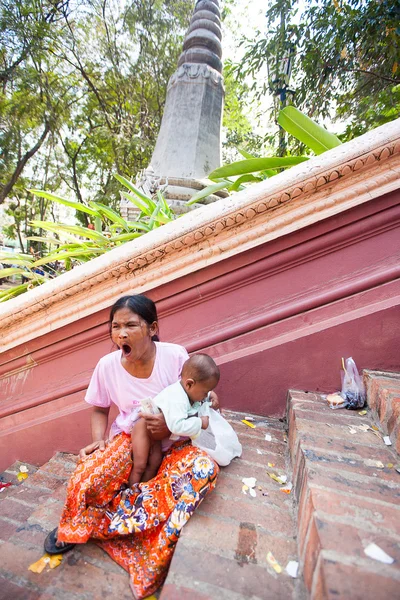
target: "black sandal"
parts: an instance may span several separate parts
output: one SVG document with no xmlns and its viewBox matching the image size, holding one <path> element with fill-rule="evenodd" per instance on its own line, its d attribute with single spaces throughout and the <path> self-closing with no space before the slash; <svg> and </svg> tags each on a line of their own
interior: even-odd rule
<svg viewBox="0 0 400 600">
<path fill-rule="evenodd" d="M 56 528 L 48 534 L 44 542 L 44 549 L 47 554 L 53 555 L 62 554 L 69 551 L 73 549 L 76 544 L 75 543 L 59 542 L 57 546 L 57 536 L 58 528 Z"/>
</svg>

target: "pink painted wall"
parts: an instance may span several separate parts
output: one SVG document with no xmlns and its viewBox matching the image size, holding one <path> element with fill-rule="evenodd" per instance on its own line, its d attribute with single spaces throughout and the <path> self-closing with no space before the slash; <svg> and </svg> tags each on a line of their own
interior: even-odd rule
<svg viewBox="0 0 400 600">
<path fill-rule="evenodd" d="M 148 293 L 158 304 L 162 339 L 183 344 L 191 351 L 205 350 L 214 356 L 220 365 L 222 375 L 218 390 L 225 407 L 266 415 L 284 416 L 287 389 L 292 388 L 331 391 L 339 386 L 340 357 L 352 355 L 360 368 L 400 369 L 398 350 L 400 299 L 400 239 L 399 230 L 400 218 L 399 193 L 393 193 L 355 209 L 177 280 Z M 92 371 L 98 359 L 112 349 L 107 327 L 107 311 L 102 311 L 0 355 L 0 470 L 18 459 L 41 464 L 57 450 L 76 451 L 89 439 L 89 412 L 82 399 Z"/>
</svg>

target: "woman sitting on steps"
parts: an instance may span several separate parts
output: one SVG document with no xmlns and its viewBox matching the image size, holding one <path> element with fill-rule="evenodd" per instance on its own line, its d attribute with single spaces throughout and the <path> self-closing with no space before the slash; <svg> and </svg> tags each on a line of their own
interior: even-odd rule
<svg viewBox="0 0 400 600">
<path fill-rule="evenodd" d="M 141 399 L 154 396 L 179 379 L 182 366 L 189 356 L 183 347 L 158 341 L 158 327 L 156 307 L 150 299 L 141 295 L 121 297 L 112 307 L 110 317 L 111 339 L 120 349 L 103 357 L 96 366 L 84 400 L 93 405 L 91 420 L 93 442 L 80 451 L 80 461 L 68 484 L 67 497 L 58 528 L 51 532 L 45 540 L 45 551 L 52 555 L 71 550 L 76 543 L 84 543 L 93 537 L 114 560 L 129 572 L 131 589 L 135 598 L 141 599 L 153 593 L 164 581 L 181 529 L 204 498 L 215 486 L 219 467 L 205 452 L 191 445 L 191 440 L 176 441 L 165 454 L 157 476 L 149 481 L 136 484 L 130 489 L 127 485 L 132 466 L 130 434 L 124 432 L 132 408 L 139 405 Z M 153 438 L 160 440 L 170 436 L 161 412 L 159 415 L 144 415 Z M 112 403 L 117 405 L 119 414 L 111 427 L 108 441 L 106 437 L 109 410 Z M 126 514 L 126 527 L 119 527 L 117 532 L 110 525 L 116 513 L 123 522 Z M 219 407 L 217 397 L 211 392 L 214 409 Z"/>
</svg>

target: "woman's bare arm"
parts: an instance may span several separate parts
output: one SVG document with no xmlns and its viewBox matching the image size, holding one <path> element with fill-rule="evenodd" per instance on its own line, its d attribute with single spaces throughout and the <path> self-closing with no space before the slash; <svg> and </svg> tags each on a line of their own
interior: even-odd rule
<svg viewBox="0 0 400 600">
<path fill-rule="evenodd" d="M 105 438 L 108 422 L 108 416 L 110 409 L 109 407 L 101 407 L 93 406 L 91 417 L 91 424 L 92 438 L 93 442 L 80 450 L 80 460 L 84 460 L 91 453 L 98 449 L 104 452 L 107 442 Z"/>
</svg>

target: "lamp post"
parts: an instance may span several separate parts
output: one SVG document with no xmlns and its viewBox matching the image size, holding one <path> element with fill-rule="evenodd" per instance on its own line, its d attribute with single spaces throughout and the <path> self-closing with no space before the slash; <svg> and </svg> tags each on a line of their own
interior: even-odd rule
<svg viewBox="0 0 400 600">
<path fill-rule="evenodd" d="M 275 61 L 275 78 L 270 82 L 271 91 L 278 99 L 278 107 L 280 111 L 287 105 L 289 97 L 292 100 L 296 90 L 289 87 L 290 79 L 295 51 L 295 47 L 294 43 L 290 41 L 290 27 L 286 29 L 285 11 L 283 7 L 281 12 L 280 33 L 280 44 L 281 52 L 278 52 Z M 287 146 L 285 130 L 279 125 L 279 137 L 278 156 L 285 156 Z M 286 37 L 289 32 L 289 39 Z"/>
</svg>

